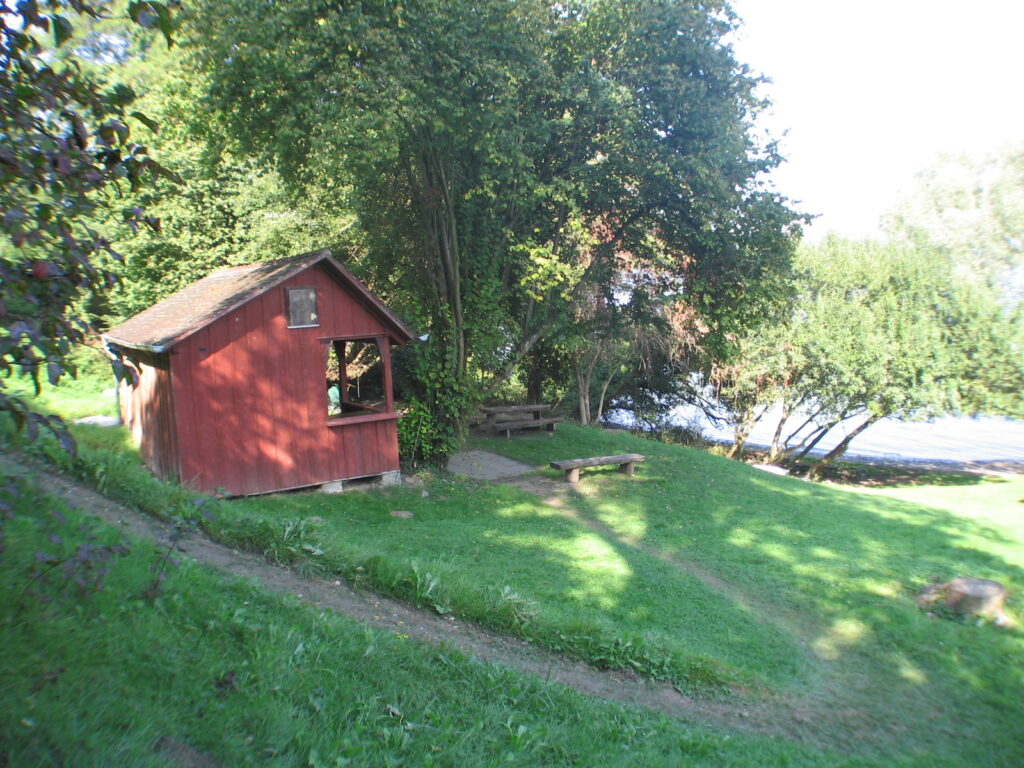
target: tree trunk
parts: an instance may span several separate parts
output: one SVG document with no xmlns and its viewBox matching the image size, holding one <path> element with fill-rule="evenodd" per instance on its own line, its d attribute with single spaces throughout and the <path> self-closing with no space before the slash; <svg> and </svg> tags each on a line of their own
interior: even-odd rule
<svg viewBox="0 0 1024 768">
<path fill-rule="evenodd" d="M 609 385 L 614 377 L 614 373 L 612 373 L 603 382 L 600 394 L 596 417 L 596 420 L 599 424 L 603 418 L 605 399 Z"/>
<path fill-rule="evenodd" d="M 763 409 L 760 415 L 756 413 L 756 407 L 750 407 L 745 410 L 742 418 L 734 429 L 734 442 L 727 454 L 727 458 L 734 459 L 742 458 L 745 444 L 754 426 L 764 414 Z"/>
<path fill-rule="evenodd" d="M 591 422 L 590 399 L 590 382 L 588 372 L 580 365 L 576 365 L 576 377 L 578 393 L 578 414 L 580 426 L 588 426 Z"/>
<path fill-rule="evenodd" d="M 791 432 L 782 442 L 779 458 L 787 458 L 802 447 L 806 443 L 807 439 L 802 440 L 799 444 L 791 448 L 790 444 L 803 429 L 813 422 L 823 409 L 819 408 L 818 410 L 811 414 L 801 423 L 799 427 Z M 812 435 L 820 435 L 820 432 L 812 432 Z M 827 433 L 828 428 L 824 429 Z"/>
<path fill-rule="evenodd" d="M 794 452 L 799 451 L 799 454 L 795 456 L 794 461 L 799 461 L 806 457 L 810 452 L 838 422 L 832 424 L 824 427 L 819 427 L 815 433 L 812 433 L 813 437 L 806 445 L 797 446 Z"/>
<path fill-rule="evenodd" d="M 808 472 L 807 479 L 812 480 L 816 480 L 822 469 L 837 458 L 843 455 L 849 446 L 853 439 L 874 423 L 880 419 L 880 416 L 871 416 L 863 423 L 849 434 L 836 446 L 831 450 L 817 463 Z"/>
<path fill-rule="evenodd" d="M 802 461 L 830 431 L 837 425 L 848 418 L 853 418 L 864 412 L 863 409 L 857 413 L 851 414 L 847 408 L 840 413 L 839 417 L 823 427 L 819 427 L 818 431 L 813 434 L 813 438 L 808 443 L 806 440 L 795 450 L 799 450 L 799 454 L 794 457 L 794 461 Z"/>
<path fill-rule="evenodd" d="M 781 458 L 783 452 L 781 442 L 781 436 L 785 425 L 793 413 L 793 406 L 784 404 L 781 417 L 776 427 L 771 444 L 768 457 L 768 463 L 774 463 Z"/>
<path fill-rule="evenodd" d="M 543 384 L 543 369 L 533 356 L 529 356 L 525 359 L 526 375 L 527 402 L 532 403 L 541 403 L 543 399 L 542 382 Z"/>
</svg>

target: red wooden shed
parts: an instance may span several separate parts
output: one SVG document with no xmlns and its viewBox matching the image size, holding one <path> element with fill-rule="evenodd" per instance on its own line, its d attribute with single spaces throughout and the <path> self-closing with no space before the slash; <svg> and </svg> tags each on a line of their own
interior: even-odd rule
<svg viewBox="0 0 1024 768">
<path fill-rule="evenodd" d="M 292 258 L 218 270 L 105 333 L 106 348 L 130 369 L 119 388 L 122 417 L 139 445 L 144 461 L 156 474 L 206 492 L 249 495 L 372 476 L 398 481 L 399 459 L 391 371 L 391 346 L 411 340 L 411 331 L 326 249 Z"/>
</svg>

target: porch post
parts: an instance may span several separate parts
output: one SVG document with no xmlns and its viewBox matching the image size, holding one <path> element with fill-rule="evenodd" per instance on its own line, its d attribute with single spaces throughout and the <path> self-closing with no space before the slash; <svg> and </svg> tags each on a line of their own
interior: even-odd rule
<svg viewBox="0 0 1024 768">
<path fill-rule="evenodd" d="M 386 336 L 377 336 L 377 342 L 383 369 L 383 379 L 386 409 L 389 413 L 394 411 L 394 403 L 393 382 L 391 364 L 390 339 Z"/>
</svg>

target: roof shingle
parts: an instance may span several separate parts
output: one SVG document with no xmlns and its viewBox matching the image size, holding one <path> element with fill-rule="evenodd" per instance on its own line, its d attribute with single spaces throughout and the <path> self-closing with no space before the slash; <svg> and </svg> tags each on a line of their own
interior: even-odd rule
<svg viewBox="0 0 1024 768">
<path fill-rule="evenodd" d="M 412 335 L 408 328 L 372 293 L 333 258 L 329 250 L 324 249 L 294 257 L 219 270 L 182 289 L 105 333 L 104 340 L 117 345 L 161 353 L 210 323 L 299 272 L 325 259 L 361 294 L 372 303 L 407 341 Z"/>
</svg>

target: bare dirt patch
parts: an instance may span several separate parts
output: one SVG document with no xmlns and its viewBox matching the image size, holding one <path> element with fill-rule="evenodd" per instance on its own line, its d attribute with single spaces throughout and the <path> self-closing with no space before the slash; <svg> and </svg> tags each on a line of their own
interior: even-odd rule
<svg viewBox="0 0 1024 768">
<path fill-rule="evenodd" d="M 454 454 L 450 458 L 447 465 L 448 471 L 464 475 L 471 478 L 490 481 L 502 478 L 511 477 L 533 471 L 535 467 L 492 453 L 484 451 L 469 451 Z"/>
</svg>

